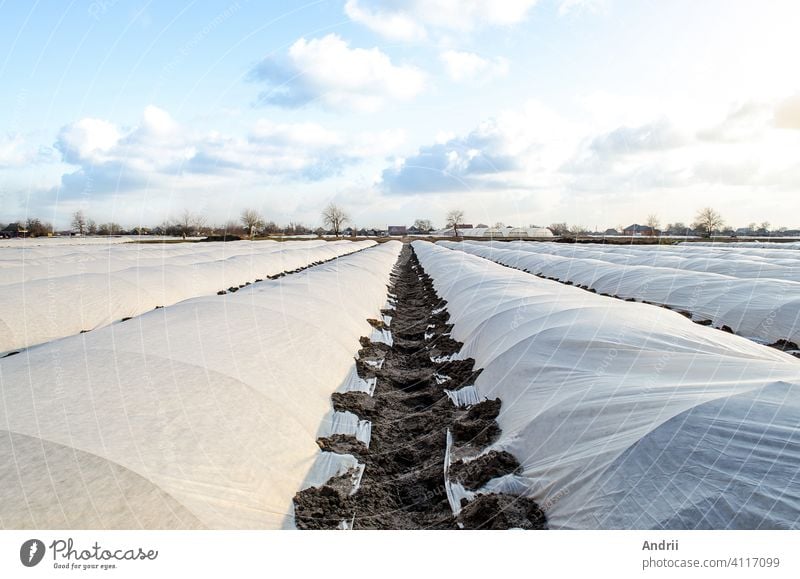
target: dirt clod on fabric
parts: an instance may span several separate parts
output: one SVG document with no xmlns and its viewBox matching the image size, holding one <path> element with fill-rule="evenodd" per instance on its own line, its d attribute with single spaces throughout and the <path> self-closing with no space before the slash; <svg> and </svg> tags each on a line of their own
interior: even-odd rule
<svg viewBox="0 0 800 579">
<path fill-rule="evenodd" d="M 317 444 L 323 452 L 334 452 L 340 454 L 350 454 L 358 458 L 366 455 L 369 451 L 367 446 L 361 441 L 352 436 L 343 434 L 334 434 L 327 437 L 321 437 L 317 439 Z"/>
<path fill-rule="evenodd" d="M 482 494 L 464 505 L 458 517 L 458 522 L 462 524 L 464 529 L 496 530 L 509 529 L 546 529 L 546 517 L 534 500 L 524 497 L 520 497 L 504 494 Z"/>
<path fill-rule="evenodd" d="M 497 451 L 493 450 L 470 461 L 460 460 L 450 465 L 449 471 L 451 479 L 462 484 L 466 489 L 477 490 L 494 478 L 515 473 L 520 468 L 520 464 L 515 457 L 506 451 Z"/>
</svg>

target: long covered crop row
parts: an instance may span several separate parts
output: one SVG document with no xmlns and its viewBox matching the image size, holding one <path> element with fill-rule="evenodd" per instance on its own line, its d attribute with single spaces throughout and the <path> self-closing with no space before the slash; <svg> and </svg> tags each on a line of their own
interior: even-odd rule
<svg viewBox="0 0 800 579">
<path fill-rule="evenodd" d="M 317 457 L 316 435 L 330 408 L 330 395 L 347 379 L 360 338 L 372 330 L 366 319 L 378 317 L 387 297 L 387 285 L 401 245 L 391 242 L 293 275 L 253 284 L 233 294 L 196 298 L 88 333 L 56 341 L 0 361 L 0 382 L 3 404 L 0 408 L 0 463 L 6 465 L 0 473 L 0 527 L 10 528 L 279 528 L 291 520 L 291 502 Z"/>
<path fill-rule="evenodd" d="M 588 288 L 598 293 L 625 299 L 654 303 L 687 313 L 696 321 L 710 323 L 718 328 L 726 327 L 736 333 L 763 343 L 776 344 L 785 342 L 800 343 L 800 282 L 766 278 L 742 278 L 716 273 L 639 265 L 621 264 L 590 258 L 553 255 L 545 244 L 499 244 L 439 242 L 443 246 L 478 256 L 543 277 Z"/>
<path fill-rule="evenodd" d="M 308 242 L 251 242 L 160 245 L 131 244 L 110 246 L 105 252 L 91 246 L 36 247 L 17 251 L 22 253 L 0 270 L 0 289 L 4 293 L 0 305 L 0 354 L 90 330 L 190 298 L 212 294 L 269 277 L 348 254 L 375 245 L 373 241 Z"/>
<path fill-rule="evenodd" d="M 543 509 L 552 528 L 797 528 L 800 524 L 800 437 L 796 427 L 800 419 L 800 375 L 795 358 L 739 337 L 703 327 L 670 310 L 609 298 L 526 274 L 478 257 L 423 242 L 414 242 L 415 251 L 451 314 L 452 338 L 465 344 L 458 357 L 471 357 L 483 371 L 474 383 L 478 399 L 500 397 L 504 402 L 497 420 L 503 434 L 491 449 L 509 451 L 522 465 L 521 473 L 491 480 L 483 490 L 518 492 L 533 497 Z"/>
<path fill-rule="evenodd" d="M 732 246 L 699 247 L 691 245 L 678 245 L 628 246 L 513 242 L 504 245 L 494 241 L 491 246 L 517 249 L 526 251 L 574 258 L 599 260 L 622 265 L 643 265 L 681 270 L 715 273 L 742 279 L 773 279 L 800 282 L 800 252 L 768 248 L 739 248 Z"/>
</svg>

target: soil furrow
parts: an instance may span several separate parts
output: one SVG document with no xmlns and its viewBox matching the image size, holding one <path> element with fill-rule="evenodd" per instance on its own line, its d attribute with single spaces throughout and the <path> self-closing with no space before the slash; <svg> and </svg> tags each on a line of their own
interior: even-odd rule
<svg viewBox="0 0 800 579">
<path fill-rule="evenodd" d="M 362 338 L 357 364 L 360 378 L 378 380 L 373 396 L 362 392 L 335 393 L 331 398 L 335 411 L 348 411 L 371 422 L 371 438 L 368 446 L 348 435 L 334 435 L 317 440 L 322 451 L 350 454 L 366 465 L 357 490 L 352 493 L 352 472 L 333 478 L 324 485 L 299 492 L 294 499 L 296 525 L 302 529 L 338 528 L 381 529 L 534 528 L 544 528 L 544 515 L 532 500 L 508 495 L 477 495 L 455 518 L 448 500 L 444 476 L 447 435 L 449 430 L 461 456 L 475 456 L 501 433 L 495 420 L 502 402 L 485 400 L 468 408 L 457 408 L 444 392 L 472 385 L 481 371 L 474 368 L 474 360 L 449 360 L 463 345 L 450 337 L 449 315 L 409 245 L 404 246 L 394 271 L 390 291 L 394 308 L 383 312 L 392 319 L 388 325 L 381 321 L 369 320 L 374 328 L 391 331 L 392 346 Z M 519 465 L 509 453 L 492 451 L 475 460 L 460 460 L 451 465 L 451 481 L 473 490 L 495 477 L 515 472 Z"/>
</svg>

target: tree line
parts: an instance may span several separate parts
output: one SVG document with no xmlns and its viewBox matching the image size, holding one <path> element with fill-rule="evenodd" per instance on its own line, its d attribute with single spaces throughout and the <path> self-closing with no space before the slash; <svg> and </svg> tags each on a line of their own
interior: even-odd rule
<svg viewBox="0 0 800 579">
<path fill-rule="evenodd" d="M 273 221 L 265 219 L 258 210 L 250 208 L 244 209 L 237 220 L 230 220 L 223 225 L 209 225 L 206 217 L 186 209 L 176 218 L 166 220 L 153 227 L 137 227 L 126 229 L 116 222 L 97 223 L 86 215 L 82 209 L 72 213 L 70 224 L 73 232 L 82 235 L 159 235 L 185 238 L 218 234 L 254 238 L 259 236 L 278 235 L 332 234 L 338 237 L 345 231 L 345 225 L 351 222 L 349 214 L 340 206 L 330 202 L 321 213 L 321 220 L 325 227 L 312 229 L 298 222 L 290 222 L 282 227 Z M 669 223 L 662 229 L 658 216 L 654 214 L 648 216 L 644 224 L 649 228 L 648 234 L 688 235 L 698 233 L 707 236 L 718 234 L 733 234 L 734 230 L 726 225 L 722 215 L 712 207 L 705 207 L 698 211 L 690 226 L 682 222 Z M 14 222 L 7 225 L 0 224 L 0 234 L 22 234 L 32 237 L 46 236 L 54 233 L 52 224 L 36 218 L 29 218 L 24 221 Z M 593 232 L 581 225 L 559 222 L 550 224 L 549 228 L 555 236 L 574 236 L 587 235 Z M 453 208 L 446 216 L 445 227 L 457 235 L 465 222 L 465 211 Z M 773 233 L 770 222 L 749 223 L 747 234 L 766 235 Z M 413 226 L 415 231 L 426 233 L 436 229 L 430 219 L 416 219 Z M 621 234 L 626 228 L 619 224 L 614 230 Z M 773 230 L 779 233 L 787 231 L 784 227 Z M 496 228 L 504 227 L 503 223 L 497 222 Z"/>
<path fill-rule="evenodd" d="M 294 220 L 283 227 L 273 221 L 265 219 L 258 210 L 250 208 L 242 210 L 238 220 L 230 220 L 222 225 L 209 225 L 206 217 L 186 209 L 176 218 L 166 220 L 156 226 L 150 227 L 138 226 L 127 230 L 115 222 L 110 222 L 98 224 L 82 210 L 78 210 L 73 213 L 70 220 L 71 232 L 82 236 L 87 235 L 159 235 L 181 237 L 205 236 L 221 232 L 225 235 L 233 235 L 252 238 L 259 236 L 282 234 L 289 235 L 325 234 L 331 232 L 337 236 L 341 235 L 350 219 L 346 211 L 335 203 L 329 203 L 322 212 L 321 219 L 327 229 L 319 228 L 313 230 Z M 56 234 L 52 224 L 36 218 L 4 224 L 0 223 L 0 231 L 8 236 L 12 234 L 39 237 Z"/>
</svg>

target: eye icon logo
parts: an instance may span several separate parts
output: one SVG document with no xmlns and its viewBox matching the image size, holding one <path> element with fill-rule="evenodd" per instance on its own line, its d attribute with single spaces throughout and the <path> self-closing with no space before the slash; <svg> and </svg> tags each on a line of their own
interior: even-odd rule
<svg viewBox="0 0 800 579">
<path fill-rule="evenodd" d="M 37 539 L 30 539 L 23 543 L 20 549 L 20 559 L 23 565 L 27 567 L 33 567 L 40 563 L 45 554 L 45 546 L 43 542 Z"/>
</svg>

